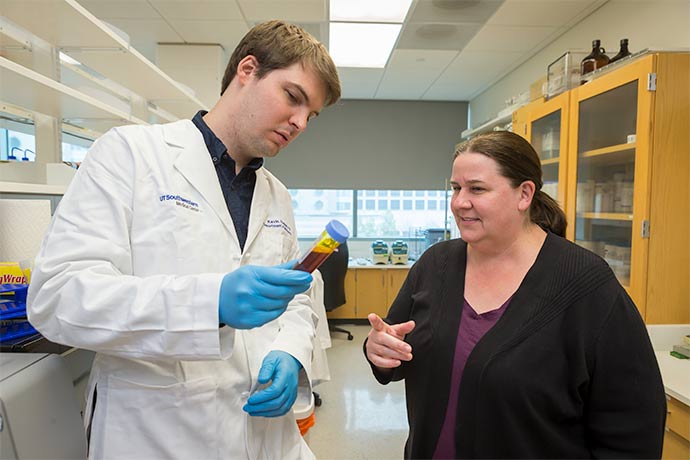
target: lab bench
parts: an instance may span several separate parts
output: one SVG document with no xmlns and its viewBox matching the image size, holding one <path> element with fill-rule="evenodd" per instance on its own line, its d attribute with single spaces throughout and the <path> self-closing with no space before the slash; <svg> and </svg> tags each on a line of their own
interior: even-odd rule
<svg viewBox="0 0 690 460">
<path fill-rule="evenodd" d="M 345 279 L 345 287 L 346 303 L 328 313 L 328 318 L 336 320 L 366 320 L 368 313 L 375 313 L 381 317 L 385 317 L 389 308 L 403 284 L 413 263 L 403 264 L 375 264 L 367 263 L 363 265 L 354 262 L 350 262 Z"/>
<path fill-rule="evenodd" d="M 667 397 L 667 416 L 662 459 L 690 459 L 690 359 L 679 359 L 671 356 L 669 350 L 655 351 Z"/>
</svg>

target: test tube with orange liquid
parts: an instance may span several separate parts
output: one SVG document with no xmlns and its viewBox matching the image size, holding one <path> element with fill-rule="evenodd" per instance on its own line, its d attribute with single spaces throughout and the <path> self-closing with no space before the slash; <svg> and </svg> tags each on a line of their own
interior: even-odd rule
<svg viewBox="0 0 690 460">
<path fill-rule="evenodd" d="M 340 222 L 336 220 L 332 220 L 326 225 L 325 229 L 315 241 L 313 245 L 299 260 L 293 268 L 294 269 L 311 273 L 319 267 L 336 249 L 339 245 L 346 241 L 349 236 L 349 232 L 345 226 Z"/>
</svg>

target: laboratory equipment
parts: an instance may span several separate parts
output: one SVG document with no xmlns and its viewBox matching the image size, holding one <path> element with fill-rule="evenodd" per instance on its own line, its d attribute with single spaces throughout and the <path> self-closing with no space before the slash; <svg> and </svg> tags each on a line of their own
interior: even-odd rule
<svg viewBox="0 0 690 460">
<path fill-rule="evenodd" d="M 382 240 L 376 240 L 371 244 L 372 258 L 372 262 L 375 264 L 387 264 L 389 260 L 389 249 L 387 244 Z"/>
<path fill-rule="evenodd" d="M 407 264 L 408 260 L 408 245 L 405 241 L 401 240 L 397 240 L 391 244 L 391 264 Z"/>
<path fill-rule="evenodd" d="M 336 220 L 331 220 L 326 226 L 323 232 L 317 238 L 312 246 L 299 260 L 293 269 L 311 273 L 321 265 L 333 252 L 339 245 L 346 241 L 349 236 L 349 232 L 345 226 L 340 222 Z"/>
</svg>

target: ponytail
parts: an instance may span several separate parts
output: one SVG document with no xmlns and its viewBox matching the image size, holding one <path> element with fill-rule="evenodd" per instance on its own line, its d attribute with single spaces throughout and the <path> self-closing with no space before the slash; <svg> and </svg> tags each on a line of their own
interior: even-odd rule
<svg viewBox="0 0 690 460">
<path fill-rule="evenodd" d="M 557 202 L 550 196 L 541 190 L 538 190 L 534 195 L 530 209 L 530 218 L 532 222 L 538 225 L 546 231 L 549 231 L 564 238 L 567 224 L 567 220 L 565 214 Z"/>
</svg>

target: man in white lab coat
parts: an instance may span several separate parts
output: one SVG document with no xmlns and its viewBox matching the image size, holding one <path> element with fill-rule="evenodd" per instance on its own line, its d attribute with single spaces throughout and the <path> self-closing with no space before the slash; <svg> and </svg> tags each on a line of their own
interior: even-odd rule
<svg viewBox="0 0 690 460">
<path fill-rule="evenodd" d="M 115 127 L 95 142 L 59 206 L 36 261 L 28 301 L 29 321 L 51 341 L 96 351 L 88 389 L 85 418 L 90 458 L 271 459 L 298 459 L 314 457 L 300 436 L 291 408 L 299 391 L 310 393 L 310 365 L 315 325 L 308 298 L 304 293 L 312 279 L 310 274 L 288 269 L 299 254 L 290 195 L 284 186 L 262 166 L 263 158 L 274 156 L 305 129 L 309 120 L 340 97 L 340 85 L 335 67 L 324 46 L 299 27 L 274 20 L 252 28 L 231 56 L 223 81 L 221 97 L 209 113 L 200 112 L 193 118 L 164 125 Z"/>
</svg>

